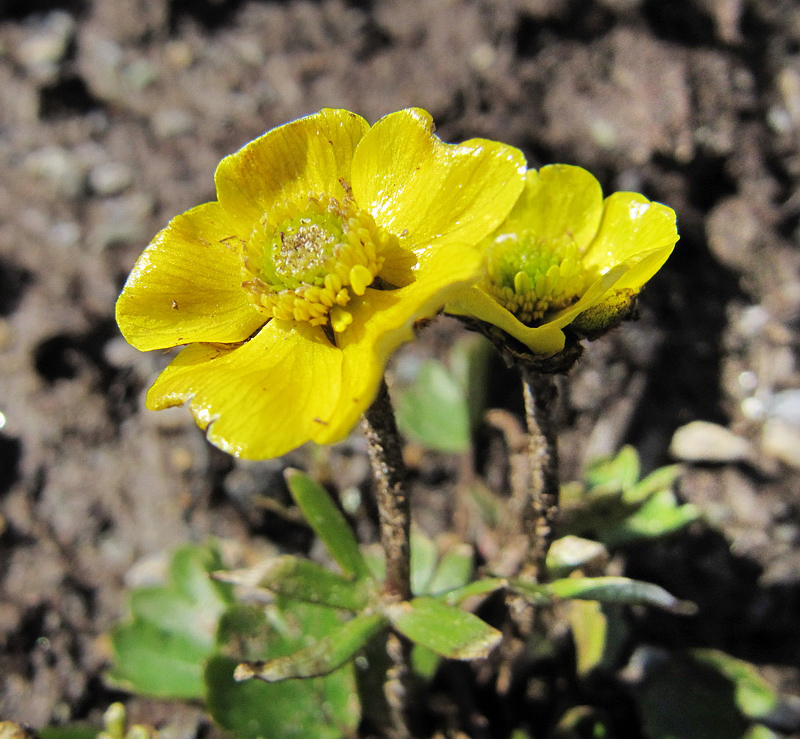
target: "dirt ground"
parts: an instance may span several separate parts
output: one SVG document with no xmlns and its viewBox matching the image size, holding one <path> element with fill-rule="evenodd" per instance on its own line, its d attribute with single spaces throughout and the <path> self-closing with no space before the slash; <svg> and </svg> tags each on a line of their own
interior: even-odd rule
<svg viewBox="0 0 800 739">
<path fill-rule="evenodd" d="M 737 436 L 735 455 L 728 438 L 672 451 L 689 460 L 679 492 L 702 509 L 711 526 L 650 548 L 627 563 L 628 574 L 653 580 L 700 605 L 701 615 L 689 623 L 655 617 L 641 626 L 650 644 L 717 647 L 763 666 L 765 675 L 788 695 L 800 689 L 800 376 L 797 329 L 800 313 L 800 6 L 791 0 L 289 0 L 4 0 L 0 5 L 0 523 L 0 717 L 40 726 L 96 717 L 118 694 L 102 682 L 108 654 L 107 632 L 123 615 L 125 586 L 142 580 L 176 544 L 218 535 L 234 558 L 248 560 L 269 536 L 280 546 L 287 535 L 252 502 L 257 493 L 279 494 L 281 467 L 308 462 L 305 451 L 268 463 L 238 463 L 210 447 L 183 408 L 154 414 L 143 409 L 142 393 L 169 357 L 135 352 L 119 335 L 113 319 L 114 301 L 136 256 L 171 216 L 213 198 L 213 172 L 219 159 L 272 126 L 325 107 L 346 107 L 371 119 L 412 104 L 430 110 L 445 141 L 486 135 L 521 147 L 532 166 L 563 161 L 591 168 L 607 189 L 638 190 L 677 209 L 681 237 L 676 252 L 642 297 L 642 319 L 591 345 L 562 391 L 564 477 L 575 477 L 587 460 L 632 442 L 648 469 L 670 460 L 670 442 L 677 427 L 697 419 L 716 422 Z M 416 475 L 420 516 L 437 525 L 425 502 L 448 494 L 457 466 L 450 458 L 430 454 Z M 328 463 L 343 484 L 366 485 L 363 444 L 357 434 L 331 451 Z M 519 396 L 507 390 L 498 364 L 490 396 L 494 404 L 519 412 Z"/>
</svg>

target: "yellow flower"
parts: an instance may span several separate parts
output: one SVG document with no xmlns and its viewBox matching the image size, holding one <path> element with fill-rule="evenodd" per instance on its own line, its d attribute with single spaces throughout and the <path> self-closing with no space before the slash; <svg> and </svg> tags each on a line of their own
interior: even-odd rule
<svg viewBox="0 0 800 739">
<path fill-rule="evenodd" d="M 482 244 L 487 260 L 487 276 L 477 285 L 463 291 L 445 307 L 448 313 L 475 318 L 496 326 L 527 346 L 536 355 L 551 355 L 565 349 L 564 328 L 570 325 L 581 335 L 596 336 L 616 325 L 628 315 L 638 292 L 666 261 L 678 239 L 674 211 L 637 193 L 617 192 L 604 199 L 600 185 L 590 173 L 579 167 L 559 164 L 528 171 L 525 190 L 506 221 Z"/>
<path fill-rule="evenodd" d="M 478 244 L 506 218 L 524 185 L 525 161 L 520 151 L 496 142 L 476 139 L 450 146 L 434 136 L 431 118 L 424 110 L 409 109 L 386 116 L 373 126 L 352 112 L 328 109 L 269 131 L 220 163 L 215 176 L 217 200 L 194 208 L 173 219 L 140 256 L 117 303 L 117 320 L 126 339 L 141 351 L 188 345 L 161 374 L 147 395 L 147 407 L 157 410 L 189 402 L 195 418 L 213 443 L 229 453 L 251 458 L 275 457 L 306 442 L 332 443 L 346 436 L 376 394 L 388 356 L 401 343 L 413 338 L 413 322 L 434 315 L 458 289 L 478 279 L 483 266 Z"/>
</svg>

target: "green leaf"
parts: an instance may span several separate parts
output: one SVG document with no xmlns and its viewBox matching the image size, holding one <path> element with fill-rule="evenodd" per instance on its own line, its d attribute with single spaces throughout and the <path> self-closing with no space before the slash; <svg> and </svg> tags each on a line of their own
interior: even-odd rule
<svg viewBox="0 0 800 739">
<path fill-rule="evenodd" d="M 651 605 L 682 615 L 690 615 L 696 611 L 694 604 L 677 599 L 658 585 L 622 577 L 609 576 L 592 578 L 566 578 L 543 584 L 535 584 L 520 580 L 509 580 L 509 587 L 535 603 L 546 603 L 558 599 L 595 600 L 606 603 Z"/>
<path fill-rule="evenodd" d="M 670 465 L 659 468 L 655 470 L 635 485 L 624 492 L 624 498 L 626 502 L 635 503 L 643 502 L 652 495 L 663 490 L 670 490 L 672 487 L 681 469 L 679 465 Z"/>
<path fill-rule="evenodd" d="M 503 578 L 487 578 L 475 581 L 464 586 L 445 593 L 440 595 L 440 600 L 447 605 L 454 606 L 461 604 L 471 597 L 478 597 L 488 595 L 507 586 L 509 582 Z"/>
<path fill-rule="evenodd" d="M 469 450 L 471 440 L 470 412 L 464 388 L 442 363 L 435 360 L 427 360 L 420 365 L 418 375 L 412 385 L 395 393 L 395 407 L 398 426 L 404 434 L 430 448 L 445 452 L 460 453 Z"/>
<path fill-rule="evenodd" d="M 469 582 L 474 566 L 473 562 L 474 556 L 472 546 L 465 544 L 456 544 L 447 550 L 442 557 L 431 580 L 428 584 L 426 594 L 435 595 L 462 587 Z"/>
<path fill-rule="evenodd" d="M 295 469 L 287 469 L 284 474 L 290 493 L 311 527 L 326 547 L 345 575 L 360 578 L 369 577 L 369 572 L 353 532 L 344 516 L 334 503 L 327 491 L 307 474 Z"/>
<path fill-rule="evenodd" d="M 486 657 L 502 638 L 501 633 L 487 624 L 475 615 L 445 604 L 431 597 L 420 597 L 405 602 L 393 604 L 386 607 L 386 614 L 395 628 L 413 642 L 424 646 L 445 657 L 453 659 L 466 660 Z"/>
<path fill-rule="evenodd" d="M 259 681 L 236 682 L 233 677 L 237 662 L 230 657 L 216 656 L 209 660 L 205 673 L 207 688 L 206 707 L 217 723 L 239 739 L 300 739 L 311 737 L 322 739 L 341 739 L 355 735 L 360 718 L 360 714 L 353 676 L 352 666 L 348 665 L 327 677 L 314 680 L 301 680 L 270 684 Z"/>
<path fill-rule="evenodd" d="M 743 739 L 747 734 L 749 722 L 735 707 L 732 684 L 713 667 L 701 664 L 693 660 L 650 649 L 642 649 L 634 655 L 633 661 L 645 664 L 645 677 L 639 688 L 639 706 L 646 735 L 654 739 Z M 636 659 L 641 652 L 644 656 Z"/>
<path fill-rule="evenodd" d="M 211 649 L 177 633 L 165 631 L 155 624 L 140 619 L 115 628 L 111 636 L 114 659 L 114 666 L 108 677 L 111 682 L 139 694 L 164 698 L 200 698 L 203 693 L 202 670 L 204 660 L 212 653 Z"/>
<path fill-rule="evenodd" d="M 435 674 L 441 659 L 437 653 L 430 649 L 419 644 L 414 644 L 411 653 L 411 662 L 412 668 L 417 675 L 425 680 L 431 680 Z"/>
<path fill-rule="evenodd" d="M 578 674 L 583 676 L 601 663 L 605 650 L 608 623 L 601 604 L 596 601 L 574 601 L 569 604 L 568 612 L 576 654 L 576 665 Z"/>
<path fill-rule="evenodd" d="M 359 612 L 368 604 L 371 580 L 351 580 L 336 574 L 309 560 L 291 555 L 283 555 L 270 560 L 263 568 L 259 569 L 258 586 L 271 590 L 277 594 L 291 599 Z"/>
<path fill-rule="evenodd" d="M 238 737 L 268 737 L 272 739 L 318 737 L 329 739 L 353 736 L 360 719 L 360 710 L 352 665 L 346 665 L 325 677 L 276 683 L 252 680 L 237 683 L 233 677 L 237 662 L 233 658 L 214 656 L 208 663 L 205 675 L 207 688 L 206 705 L 215 720 Z M 314 641 L 320 640 L 341 627 L 339 613 L 331 608 L 278 598 L 275 603 L 265 607 L 241 604 L 233 605 L 220 622 L 220 634 L 229 649 L 249 659 L 272 659 L 292 654 Z"/>
<path fill-rule="evenodd" d="M 287 656 L 261 662 L 249 662 L 240 664 L 235 673 L 236 680 L 245 680 L 254 677 L 267 682 L 276 682 L 293 678 L 305 678 L 322 676 L 329 674 L 353 658 L 366 644 L 375 635 L 387 624 L 382 614 L 363 614 L 344 623 L 324 637 L 307 647 Z"/>
<path fill-rule="evenodd" d="M 176 550 L 171 563 L 168 583 L 163 586 L 141 588 L 133 591 L 130 597 L 131 621 L 116 627 L 110 635 L 115 662 L 108 677 L 111 681 L 141 694 L 168 698 L 195 698 L 203 694 L 202 663 L 215 649 L 218 623 L 221 615 L 232 601 L 230 586 L 211 581 L 208 573 L 221 567 L 219 555 L 213 547 L 192 545 Z"/>
<path fill-rule="evenodd" d="M 474 428 L 481 420 L 486 410 L 486 403 L 490 363 L 491 359 L 494 355 L 494 351 L 490 341 L 479 334 L 471 333 L 460 337 L 454 344 L 449 356 L 451 371 L 453 376 L 464 390 L 467 404 L 470 423 L 470 427 Z"/>
<path fill-rule="evenodd" d="M 411 530 L 410 543 L 411 589 L 413 594 L 422 594 L 427 592 L 427 586 L 433 575 L 438 559 L 438 553 L 436 545 L 423 531 L 415 527 Z"/>
<path fill-rule="evenodd" d="M 38 732 L 40 739 L 96 739 L 99 730 L 88 727 L 73 725 L 65 726 L 50 726 L 42 728 Z"/>
<path fill-rule="evenodd" d="M 665 489 L 655 493 L 636 511 L 617 523 L 599 531 L 599 537 L 608 547 L 618 547 L 638 541 L 659 538 L 674 532 L 699 519 L 702 515 L 699 508 L 691 504 L 679 504 L 671 490 Z"/>
<path fill-rule="evenodd" d="M 584 675 L 596 667 L 612 666 L 626 644 L 628 628 L 618 606 L 592 601 L 574 600 L 569 602 L 567 611 L 575 645 L 577 669 L 579 675 Z"/>
<path fill-rule="evenodd" d="M 623 492 L 635 486 L 639 479 L 640 469 L 638 454 L 632 446 L 625 445 L 614 458 L 597 460 L 589 466 L 585 477 L 590 488 L 599 488 L 605 491 L 618 491 Z"/>
<path fill-rule="evenodd" d="M 766 680 L 761 677 L 753 665 L 745 661 L 733 657 L 721 651 L 709 649 L 696 649 L 691 652 L 692 657 L 699 662 L 713 667 L 733 683 L 736 703 L 743 714 L 754 720 L 768 719 L 778 706 L 780 702 L 779 696 Z"/>
</svg>

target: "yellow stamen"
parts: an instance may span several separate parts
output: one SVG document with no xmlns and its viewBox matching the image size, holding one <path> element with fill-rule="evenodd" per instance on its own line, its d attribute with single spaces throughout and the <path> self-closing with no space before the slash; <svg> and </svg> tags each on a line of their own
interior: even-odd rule
<svg viewBox="0 0 800 739">
<path fill-rule="evenodd" d="M 307 197 L 278 204 L 265 214 L 245 244 L 243 251 L 243 284 L 257 307 L 269 317 L 319 325 L 329 324 L 337 332 L 344 331 L 353 319 L 351 312 L 343 310 L 353 299 L 364 295 L 382 268 L 387 254 L 400 249 L 398 238 L 379 227 L 369 213 L 358 208 L 348 193 L 343 200 L 311 193 Z"/>
</svg>

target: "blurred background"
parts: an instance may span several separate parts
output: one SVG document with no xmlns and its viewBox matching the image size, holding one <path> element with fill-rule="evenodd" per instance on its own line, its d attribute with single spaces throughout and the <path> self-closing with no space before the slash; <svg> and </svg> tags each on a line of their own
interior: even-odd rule
<svg viewBox="0 0 800 739">
<path fill-rule="evenodd" d="M 147 579 L 167 550 L 184 541 L 219 536 L 232 560 L 249 562 L 271 547 L 307 548 L 307 532 L 268 512 L 257 501 L 285 496 L 280 470 L 289 463 L 316 469 L 345 490 L 364 491 L 370 482 L 359 435 L 329 451 L 303 449 L 284 461 L 238 463 L 209 446 L 185 409 L 145 412 L 142 393 L 170 358 L 162 353 L 140 354 L 123 341 L 113 320 L 114 302 L 137 255 L 172 216 L 214 197 L 213 174 L 218 161 L 267 129 L 324 107 L 345 107 L 371 120 L 409 105 L 430 110 L 445 141 L 490 136 L 522 148 L 532 167 L 558 161 L 587 167 L 611 190 L 636 190 L 676 208 L 681 238 L 674 255 L 642 295 L 640 320 L 591 345 L 562 391 L 563 478 L 577 477 L 588 461 L 631 443 L 646 470 L 675 459 L 686 462 L 679 495 L 700 508 L 709 526 L 628 555 L 625 570 L 699 602 L 702 615 L 690 622 L 658 618 L 642 625 L 646 639 L 671 646 L 712 646 L 756 663 L 778 689 L 790 694 L 800 689 L 800 497 L 800 379 L 797 332 L 800 307 L 800 7 L 791 0 L 291 0 L 0 0 L 0 716 L 38 726 L 91 717 L 120 695 L 102 682 L 109 651 L 105 634 L 124 613 L 125 587 Z M 410 458 L 420 518 L 434 531 L 444 528 L 463 459 L 418 448 Z M 488 373 L 488 405 L 519 413 L 521 403 L 514 378 L 496 361 Z M 464 329 L 445 319 L 396 361 L 406 369 L 420 351 L 434 354 Z M 479 427 L 477 465 L 490 464 L 492 432 Z M 696 419 L 709 422 L 673 439 L 675 431 Z"/>
</svg>

